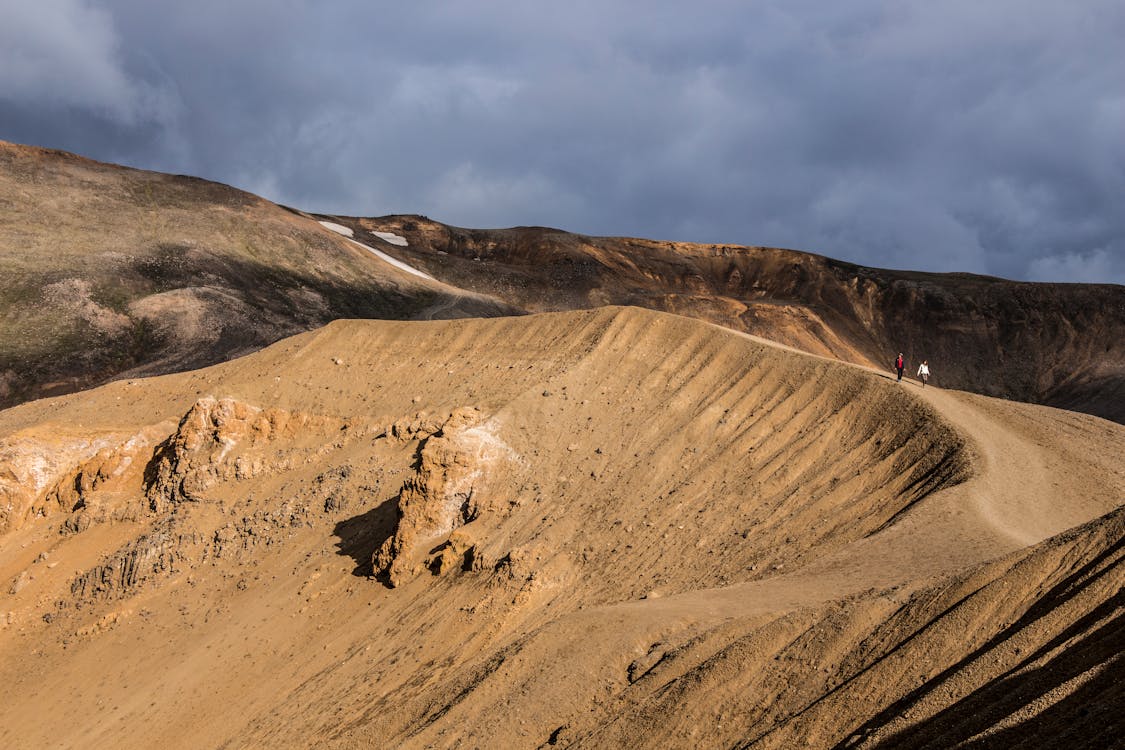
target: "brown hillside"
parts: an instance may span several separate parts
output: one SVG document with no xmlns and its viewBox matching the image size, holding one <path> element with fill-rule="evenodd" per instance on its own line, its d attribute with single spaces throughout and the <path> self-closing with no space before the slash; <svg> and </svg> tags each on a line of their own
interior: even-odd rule
<svg viewBox="0 0 1125 750">
<path fill-rule="evenodd" d="M 12 747 L 756 747 L 945 747 L 960 742 L 1051 748 L 1104 746 L 1121 736 L 1121 609 L 1125 428 L 1095 417 L 894 381 L 877 373 L 784 350 L 699 321 L 632 307 L 522 317 L 430 322 L 340 321 L 237 360 L 195 372 L 113 383 L 85 393 L 29 403 L 0 413 L 0 584 L 8 596 L 0 613 L 0 743 Z"/>
<path fill-rule="evenodd" d="M 335 219 L 364 233 L 374 230 L 398 233 L 410 239 L 409 248 L 385 248 L 450 284 L 497 296 L 530 311 L 577 309 L 610 304 L 634 305 L 696 317 L 821 354 L 888 369 L 898 351 L 904 351 L 912 374 L 922 359 L 929 359 L 937 384 L 983 394 L 1074 409 L 1125 423 L 1125 287 L 1111 285 L 1033 284 L 965 274 L 932 274 L 867 268 L 811 254 L 774 248 L 687 244 L 625 238 L 589 237 L 543 228 L 495 230 L 459 229 L 415 216 L 392 216 L 375 219 Z"/>
<path fill-rule="evenodd" d="M 46 394 L 72 391 L 116 377 L 174 371 L 222 361 L 341 317 L 415 318 L 505 314 L 515 311 L 499 302 L 401 272 L 306 217 L 226 186 L 194 178 L 157 174 L 99 163 L 66 153 L 0 142 L 0 408 Z"/>
<path fill-rule="evenodd" d="M 419 268 L 445 284 L 406 273 L 304 215 L 218 183 L 100 164 L 68 153 L 0 143 L 0 407 L 48 394 L 67 392 L 116 378 L 181 370 L 244 355 L 280 338 L 340 318 L 407 319 L 496 315 L 626 304 L 688 315 L 846 361 L 886 368 L 897 351 L 905 350 L 911 373 L 923 357 L 932 361 L 935 383 L 1006 398 L 1049 404 L 1125 422 L 1125 288 L 1109 285 L 1027 284 L 961 274 L 925 274 L 865 268 L 806 253 L 778 249 L 589 237 L 549 229 L 467 230 L 409 216 L 357 219 L 321 217 L 352 228 L 359 243 Z M 407 243 L 389 242 L 372 232 L 391 232 Z"/>
</svg>

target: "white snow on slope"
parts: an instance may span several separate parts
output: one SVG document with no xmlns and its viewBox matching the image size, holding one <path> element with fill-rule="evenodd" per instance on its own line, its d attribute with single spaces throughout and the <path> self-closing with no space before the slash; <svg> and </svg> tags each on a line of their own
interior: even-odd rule
<svg viewBox="0 0 1125 750">
<path fill-rule="evenodd" d="M 354 244 L 369 251 L 382 260 L 395 267 L 406 272 L 425 279 L 436 281 L 432 277 L 425 273 L 376 249 L 352 239 L 354 233 L 352 229 L 332 222 L 321 221 L 320 224 L 330 230 L 342 235 Z M 401 246 L 406 246 L 405 238 L 398 238 L 402 240 Z"/>
<path fill-rule="evenodd" d="M 371 233 L 377 237 L 391 244 L 403 247 L 408 246 L 408 242 L 405 237 L 389 232 L 384 232 L 372 230 Z"/>
<path fill-rule="evenodd" d="M 354 237 L 354 231 L 350 228 L 336 223 L 325 221 L 320 221 L 319 223 L 330 230 L 349 238 Z"/>
</svg>

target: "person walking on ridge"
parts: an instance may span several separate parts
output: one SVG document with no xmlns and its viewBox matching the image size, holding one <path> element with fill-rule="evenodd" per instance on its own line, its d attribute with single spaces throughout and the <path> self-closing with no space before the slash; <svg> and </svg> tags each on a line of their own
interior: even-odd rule
<svg viewBox="0 0 1125 750">
<path fill-rule="evenodd" d="M 901 381 L 905 367 L 905 363 L 903 353 L 900 352 L 895 362 L 895 368 L 897 371 L 897 380 Z"/>
<path fill-rule="evenodd" d="M 928 366 L 928 360 L 923 360 L 918 369 L 918 373 L 917 374 L 922 383 L 922 387 L 924 388 L 928 380 L 930 374 Z"/>
</svg>

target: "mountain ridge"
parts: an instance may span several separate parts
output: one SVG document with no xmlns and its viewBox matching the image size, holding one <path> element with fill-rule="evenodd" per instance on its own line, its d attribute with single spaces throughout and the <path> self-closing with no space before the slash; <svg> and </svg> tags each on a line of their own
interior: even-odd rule
<svg viewBox="0 0 1125 750">
<path fill-rule="evenodd" d="M 819 354 L 889 370 L 897 352 L 905 351 L 911 374 L 924 358 L 930 361 L 936 384 L 990 395 L 1084 411 L 1122 423 L 1125 416 L 1125 286 L 1020 282 L 987 276 L 876 269 L 803 251 L 737 245 L 680 243 L 617 237 L 593 237 L 540 228 L 482 230 L 451 227 L 417 215 L 371 218 L 333 217 L 359 231 L 394 231 L 410 238 L 410 244 L 390 251 L 457 286 L 492 294 L 532 311 L 575 309 L 606 304 L 628 304 L 697 317 Z"/>
<path fill-rule="evenodd" d="M 60 151 L 0 142 L 0 317 L 0 407 L 121 378 L 197 367 L 254 351 L 282 337 L 343 317 L 396 319 L 504 315 L 629 304 L 696 317 L 815 353 L 888 370 L 897 351 L 905 351 L 910 372 L 928 358 L 936 385 L 1083 411 L 1125 424 L 1125 286 L 1029 283 L 961 273 L 941 274 L 871 268 L 803 251 L 724 244 L 697 244 L 622 237 L 591 237 L 539 226 L 484 231 L 451 227 L 417 215 L 359 218 L 306 213 L 218 183 L 109 165 Z M 437 282 L 402 274 L 316 222 L 330 221 L 353 230 L 356 240 L 431 275 Z M 371 232 L 392 233 L 404 242 L 391 243 Z"/>
</svg>

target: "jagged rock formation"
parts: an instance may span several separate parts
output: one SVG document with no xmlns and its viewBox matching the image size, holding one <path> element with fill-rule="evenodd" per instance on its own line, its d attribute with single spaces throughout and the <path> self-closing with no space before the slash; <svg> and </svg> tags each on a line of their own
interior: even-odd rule
<svg viewBox="0 0 1125 750">
<path fill-rule="evenodd" d="M 234 480 L 248 480 L 267 472 L 287 472 L 299 461 L 308 461 L 324 448 L 311 444 L 316 439 L 327 441 L 349 431 L 350 424 L 343 420 L 275 409 L 263 409 L 231 398 L 217 399 L 210 397 L 197 401 L 182 419 L 176 430 L 155 452 L 146 479 L 146 492 L 152 511 L 159 513 L 166 512 L 177 503 L 203 501 L 207 490 L 217 484 Z M 275 450 L 271 456 L 269 449 L 279 442 L 288 443 L 289 451 Z M 292 451 L 299 444 L 305 451 Z"/>
<path fill-rule="evenodd" d="M 484 513 L 501 509 L 507 503 L 496 497 L 489 481 L 489 474 L 507 468 L 496 464 L 518 460 L 518 456 L 497 436 L 494 425 L 480 424 L 482 417 L 478 409 L 465 408 L 456 411 L 431 434 L 422 433 L 417 473 L 405 481 L 397 499 L 398 523 L 394 533 L 375 553 L 372 566 L 376 575 L 385 576 L 392 586 L 401 585 L 423 569 L 439 572 L 449 570 L 453 564 L 472 569 L 474 548 L 465 533 L 453 537 L 454 531 L 474 521 Z M 434 554 L 434 549 L 439 553 L 422 562 L 425 553 Z"/>
<path fill-rule="evenodd" d="M 113 498 L 139 489 L 138 461 L 142 468 L 161 430 L 161 426 L 147 427 L 131 435 L 119 432 L 85 433 L 52 425 L 23 432 L 0 440 L 0 534 L 19 528 L 34 517 L 44 517 L 62 511 L 86 515 L 111 513 L 121 510 Z"/>
</svg>

